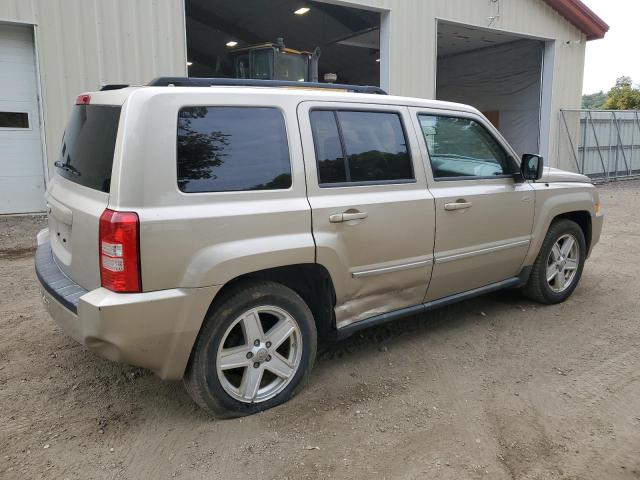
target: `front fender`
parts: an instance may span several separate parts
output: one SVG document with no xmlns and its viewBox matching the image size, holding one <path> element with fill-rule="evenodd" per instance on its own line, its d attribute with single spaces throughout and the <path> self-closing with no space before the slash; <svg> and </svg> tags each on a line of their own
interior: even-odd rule
<svg viewBox="0 0 640 480">
<path fill-rule="evenodd" d="M 565 183 L 534 183 L 532 185 L 536 193 L 536 201 L 531 244 L 524 262 L 525 267 L 533 264 L 541 248 L 548 230 L 554 219 L 560 215 L 575 212 L 588 212 L 591 217 L 592 226 L 596 223 L 595 204 L 599 202 L 598 192 L 594 186 L 589 184 Z"/>
</svg>

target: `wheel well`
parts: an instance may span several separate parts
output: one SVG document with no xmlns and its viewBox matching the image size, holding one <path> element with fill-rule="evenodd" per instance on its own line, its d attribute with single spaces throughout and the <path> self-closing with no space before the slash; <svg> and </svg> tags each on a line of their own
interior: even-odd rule
<svg viewBox="0 0 640 480">
<path fill-rule="evenodd" d="M 555 221 L 562 218 L 571 220 L 578 224 L 582 230 L 585 237 L 587 251 L 588 253 L 590 249 L 592 232 L 591 217 L 590 213 L 586 211 L 575 211 L 561 214 L 555 217 L 554 220 Z"/>
<path fill-rule="evenodd" d="M 248 281 L 267 280 L 283 284 L 300 295 L 310 309 L 315 319 L 318 335 L 322 337 L 326 336 L 335 328 L 335 320 L 334 309 L 336 297 L 334 287 L 329 272 L 322 266 L 318 264 L 297 264 L 293 265 L 272 268 L 241 275 L 226 283 L 217 295 L 214 304 L 222 300 L 233 290 L 240 288 L 242 284 Z"/>
</svg>

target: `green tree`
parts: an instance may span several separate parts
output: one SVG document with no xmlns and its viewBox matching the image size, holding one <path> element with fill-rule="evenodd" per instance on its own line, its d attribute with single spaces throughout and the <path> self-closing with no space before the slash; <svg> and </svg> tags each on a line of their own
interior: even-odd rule
<svg viewBox="0 0 640 480">
<path fill-rule="evenodd" d="M 640 90 L 633 87 L 632 78 L 624 76 L 617 79 L 616 84 L 608 93 L 608 98 L 604 105 L 604 109 L 611 110 L 636 110 L 640 109 Z"/>
<path fill-rule="evenodd" d="M 604 105 L 608 98 L 607 94 L 602 91 L 591 94 L 586 94 L 582 96 L 582 108 L 584 109 L 593 110 L 602 109 Z"/>
</svg>

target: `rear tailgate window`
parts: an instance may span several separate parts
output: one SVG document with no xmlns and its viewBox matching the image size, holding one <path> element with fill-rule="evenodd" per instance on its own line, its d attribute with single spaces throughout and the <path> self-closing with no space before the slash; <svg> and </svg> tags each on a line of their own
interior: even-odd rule
<svg viewBox="0 0 640 480">
<path fill-rule="evenodd" d="M 106 105 L 77 105 L 73 107 L 70 119 L 64 134 L 60 158 L 55 163 L 57 173 L 68 180 L 86 187 L 109 193 L 110 187 L 115 146 L 121 107 Z"/>
</svg>

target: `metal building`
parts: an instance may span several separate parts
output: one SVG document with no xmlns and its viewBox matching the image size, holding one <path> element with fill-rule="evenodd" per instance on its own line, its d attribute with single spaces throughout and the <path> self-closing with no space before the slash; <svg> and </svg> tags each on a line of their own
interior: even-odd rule
<svg viewBox="0 0 640 480">
<path fill-rule="evenodd" d="M 43 194 L 56 157 L 69 110 L 79 92 L 98 89 L 103 84 L 143 84 L 157 76 L 229 76 L 228 50 L 283 37 L 289 47 L 300 49 L 321 48 L 320 73 L 336 73 L 339 82 L 378 84 L 393 94 L 453 100 L 478 106 L 520 152 L 540 151 L 553 166 L 558 164 L 560 109 L 579 109 L 580 103 L 586 41 L 603 37 L 609 27 L 579 0 L 236 0 L 0 0 L 0 213 L 18 213 L 44 210 Z"/>
</svg>

